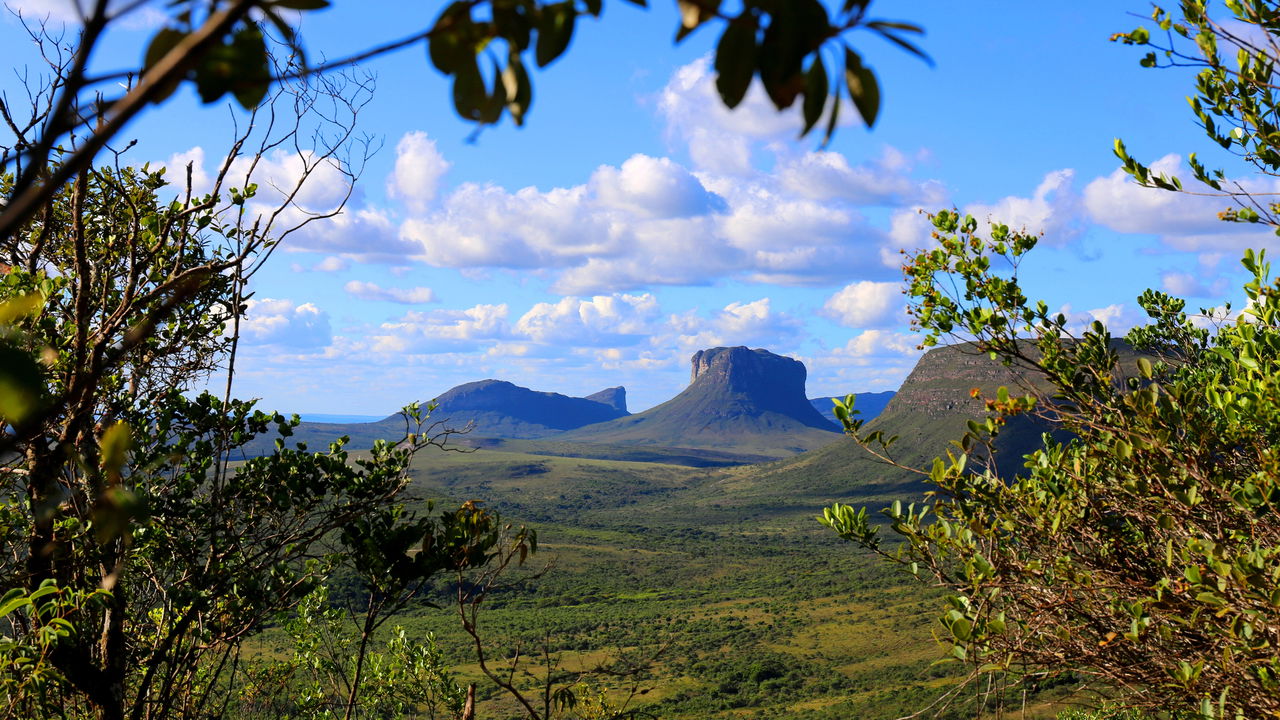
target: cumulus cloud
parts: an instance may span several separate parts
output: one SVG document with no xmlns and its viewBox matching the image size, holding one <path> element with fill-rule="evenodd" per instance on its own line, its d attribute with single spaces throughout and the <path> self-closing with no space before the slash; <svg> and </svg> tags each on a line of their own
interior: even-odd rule
<svg viewBox="0 0 1280 720">
<path fill-rule="evenodd" d="M 900 284 L 893 282 L 860 281 L 847 285 L 828 299 L 823 306 L 823 314 L 850 328 L 864 328 L 894 324 L 903 324 L 905 317 Z"/>
<path fill-rule="evenodd" d="M 358 281 L 354 280 L 347 282 L 343 289 L 352 296 L 367 300 L 398 303 L 403 304 L 421 304 L 435 302 L 436 296 L 433 290 L 427 287 L 397 288 L 384 288 L 372 282 Z"/>
<path fill-rule="evenodd" d="M 637 154 L 616 165 L 601 165 L 579 184 L 546 189 L 533 187 L 511 190 L 487 183 L 465 182 L 445 192 L 440 187 L 449 165 L 432 139 L 422 132 L 408 133 L 399 140 L 395 167 L 386 180 L 389 195 L 402 201 L 383 208 L 368 203 L 340 167 L 322 163 L 276 225 L 287 228 L 313 214 L 329 212 L 351 194 L 346 209 L 336 217 L 312 223 L 289 237 L 283 247 L 363 262 L 420 263 L 470 274 L 510 271 L 535 274 L 559 295 L 592 296 L 670 285 L 708 285 L 726 279 L 793 285 L 828 285 L 853 278 L 881 280 L 896 276 L 898 242 L 863 210 L 941 203 L 946 195 L 940 183 L 913 179 L 911 166 L 920 158 L 887 147 L 873 160 L 858 164 L 828 151 L 795 152 L 777 141 L 793 138 L 799 120 L 795 113 L 777 114 L 757 87 L 732 114 L 717 101 L 710 66 L 704 58 L 676 71 L 659 101 L 659 113 L 691 143 L 692 165 L 687 167 L 674 159 Z M 299 176 L 310 157 L 277 151 L 262 159 L 255 171 L 261 188 L 252 209 L 267 213 Z M 777 160 L 772 171 L 733 163 L 701 162 L 696 138 L 707 140 L 706 151 L 722 141 L 746 143 L 749 153 L 768 148 Z M 198 169 L 204 156 L 193 150 Z"/>
<path fill-rule="evenodd" d="M 204 147 L 195 146 L 185 151 L 172 154 L 169 158 L 152 165 L 162 167 L 165 171 L 165 178 L 172 188 L 184 193 L 186 189 L 188 166 L 191 171 L 191 188 L 194 195 L 201 196 L 212 190 L 213 178 L 205 166 L 206 160 Z"/>
<path fill-rule="evenodd" d="M 670 316 L 669 327 L 674 334 L 673 343 L 663 338 L 663 343 L 678 348 L 678 356 L 709 347 L 739 345 L 777 347 L 793 340 L 804 326 L 799 319 L 789 314 L 774 311 L 768 297 L 749 302 L 732 302 L 706 319 L 694 311 Z"/>
<path fill-rule="evenodd" d="M 330 273 L 344 271 L 350 269 L 350 263 L 344 258 L 336 256 L 328 256 L 323 259 L 311 267 L 313 271 Z"/>
<path fill-rule="evenodd" d="M 609 217 L 589 211 L 585 186 L 543 192 L 531 187 L 513 193 L 493 185 L 465 183 L 450 194 L 441 210 L 429 217 L 409 219 L 401 228 L 401 235 L 413 248 L 411 252 L 415 258 L 434 266 L 459 268 L 480 267 L 529 268 L 560 267 L 580 262 L 583 258 L 613 254 L 618 251 L 619 229 L 610 227 Z"/>
<path fill-rule="evenodd" d="M 1187 272 L 1169 271 L 1161 274 L 1161 286 L 1167 292 L 1175 296 L 1184 298 L 1191 297 L 1208 297 L 1222 294 L 1225 284 L 1221 279 L 1212 284 L 1206 283 L 1204 277 Z"/>
<path fill-rule="evenodd" d="M 1076 312 L 1070 304 L 1064 304 L 1056 313 L 1067 317 L 1067 331 L 1075 335 L 1081 335 L 1095 322 L 1101 322 L 1113 336 L 1120 336 L 1134 327 L 1145 323 L 1146 315 L 1139 309 L 1123 303 L 1116 303 L 1104 307 Z"/>
<path fill-rule="evenodd" d="M 440 181 L 451 165 L 438 150 L 435 142 L 424 131 L 414 131 L 405 134 L 397 144 L 394 170 L 387 180 L 388 195 L 399 199 L 414 213 L 423 213 L 435 198 L 439 189 Z"/>
<path fill-rule="evenodd" d="M 536 342 L 594 346 L 604 345 L 635 344 L 652 336 L 654 322 L 659 316 L 659 307 L 655 297 L 648 293 L 640 295 L 626 295 L 596 296 L 589 298 L 565 297 L 555 303 L 537 303 L 516 322 L 515 332 Z"/>
<path fill-rule="evenodd" d="M 370 338 L 371 348 L 374 352 L 388 354 L 426 354 L 475 349 L 490 341 L 509 337 L 510 329 L 507 320 L 509 309 L 506 304 L 481 304 L 462 310 L 437 310 L 425 312 L 411 311 L 393 321 L 382 323 Z"/>
<path fill-rule="evenodd" d="M 620 168 L 601 166 L 594 174 L 590 182 L 602 206 L 630 211 L 641 217 L 654 218 L 668 218 L 687 217 L 725 210 L 724 201 L 708 191 L 692 173 L 669 159 L 637 154 L 625 161 Z"/>
<path fill-rule="evenodd" d="M 1239 251 L 1245 248 L 1276 247 L 1275 235 L 1254 225 L 1224 222 L 1217 219 L 1220 212 L 1233 206 L 1228 199 L 1171 192 L 1139 186 L 1121 169 L 1107 176 L 1095 179 L 1085 187 L 1084 206 L 1093 221 L 1119 232 L 1157 235 L 1164 244 L 1176 250 L 1193 251 Z M 1280 192 L 1280 181 L 1270 178 L 1248 178 L 1229 181 L 1248 192 L 1270 194 Z M 1170 154 L 1151 164 L 1153 172 L 1183 177 L 1189 186 L 1191 182 L 1179 156 Z"/>
<path fill-rule="evenodd" d="M 464 184 L 446 197 L 435 213 L 403 223 L 401 238 L 416 245 L 414 258 L 437 267 L 535 269 L 549 273 L 553 290 L 563 294 L 581 295 L 662 285 L 707 284 L 723 276 L 790 284 L 818 284 L 858 273 L 889 275 L 878 248 L 889 240 L 851 204 L 796 196 L 781 189 L 770 175 L 762 173 L 752 181 L 693 174 L 669 160 L 637 155 L 618 168 L 599 168 L 586 184 L 568 188 L 506 190 L 492 185 Z"/>
<path fill-rule="evenodd" d="M 725 108 L 716 94 L 714 76 L 709 56 L 677 69 L 658 96 L 658 107 L 673 140 L 687 146 L 692 159 L 699 168 L 726 174 L 743 175 L 751 173 L 753 147 L 761 141 L 778 140 L 794 136 L 801 123 L 798 109 L 780 113 L 774 109 L 759 83 L 753 82 L 743 102 L 732 111 Z"/>
<path fill-rule="evenodd" d="M 297 349 L 311 349 L 324 347 L 331 343 L 332 337 L 328 314 L 311 303 L 296 304 L 292 299 L 248 299 L 246 312 L 240 323 L 241 336 L 249 344 L 278 346 Z"/>
<path fill-rule="evenodd" d="M 7 0 L 4 4 L 8 9 L 30 19 L 47 19 L 54 22 L 79 24 L 82 18 L 79 7 L 85 4 L 71 0 Z M 145 6 L 135 7 L 127 14 L 118 17 L 113 23 L 113 27 L 121 27 L 127 29 L 151 28 L 159 25 L 167 20 L 167 16 L 158 9 Z M 128 3 L 124 0 L 113 0 L 108 3 L 109 13 L 118 14 L 119 10 Z"/>
<path fill-rule="evenodd" d="M 907 175 L 910 165 L 905 156 L 895 148 L 885 148 L 881 157 L 874 162 L 853 166 L 843 154 L 826 151 L 817 151 L 782 159 L 776 169 L 782 187 L 793 193 L 818 200 L 840 199 L 862 206 L 887 206 L 896 207 L 915 204 L 930 206 L 942 204 L 946 196 L 945 187 L 936 180 L 917 181 Z"/>
<path fill-rule="evenodd" d="M 808 389 L 812 396 L 830 395 L 837 396 L 849 393 L 877 391 L 899 387 L 924 351 L 918 348 L 921 337 L 911 333 L 874 329 L 866 330 L 851 338 L 844 345 L 802 359 L 809 369 Z"/>
<path fill-rule="evenodd" d="M 308 251 L 344 256 L 364 261 L 402 261 L 416 246 L 400 239 L 397 218 L 387 210 L 370 205 L 345 169 L 336 160 L 319 158 L 309 153 L 295 153 L 277 149 L 257 159 L 242 156 L 233 161 L 226 174 L 225 187 L 243 188 L 251 183 L 258 185 L 256 196 L 246 204 L 249 225 L 258 217 L 262 229 L 275 239 L 284 240 L 282 247 L 288 251 Z M 203 148 L 198 146 L 155 164 L 164 166 L 172 187 L 185 189 L 186 165 L 191 164 L 193 192 L 200 194 L 210 192 L 220 159 L 208 158 Z"/>
<path fill-rule="evenodd" d="M 401 221 L 398 234 L 409 258 L 425 264 L 468 272 L 492 269 L 537 272 L 560 295 L 589 296 L 667 285 L 706 285 L 726 278 L 793 285 L 824 285 L 850 278 L 887 279 L 897 274 L 896 241 L 866 216 L 862 209 L 942 203 L 946 193 L 939 182 L 912 178 L 913 163 L 920 158 L 886 147 L 877 158 L 859 165 L 831 152 L 793 152 L 777 141 L 794 137 L 799 111 L 778 114 L 757 87 L 737 110 L 729 113 L 715 97 L 713 72 L 705 58 L 677 70 L 659 97 L 658 109 L 671 130 L 690 146 L 691 169 L 672 159 L 636 154 L 618 165 L 603 165 L 577 185 L 545 189 L 528 187 L 513 191 L 491 184 L 465 182 L 436 200 L 428 210 Z M 776 158 L 775 169 L 757 170 L 748 156 L 766 146 Z"/>
<path fill-rule="evenodd" d="M 1009 196 L 993 204 L 974 204 L 966 206 L 965 211 L 980 221 L 990 221 L 1004 224 L 1015 230 L 1024 230 L 1033 234 L 1043 233 L 1042 244 L 1061 246 L 1075 240 L 1083 232 L 1082 215 L 1082 205 L 1080 196 L 1073 188 L 1074 170 L 1064 169 L 1048 173 L 1030 197 Z"/>
</svg>

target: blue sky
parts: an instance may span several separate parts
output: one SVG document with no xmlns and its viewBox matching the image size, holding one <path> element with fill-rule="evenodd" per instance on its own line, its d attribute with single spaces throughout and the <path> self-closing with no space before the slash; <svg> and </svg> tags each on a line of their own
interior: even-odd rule
<svg viewBox="0 0 1280 720">
<path fill-rule="evenodd" d="M 1060 3 L 875 2 L 874 14 L 923 24 L 934 69 L 867 34 L 850 37 L 880 77 L 885 101 L 875 130 L 848 124 L 825 151 L 797 138 L 798 116 L 774 113 L 757 90 L 731 115 L 714 100 L 707 55 L 718 31 L 706 28 L 674 48 L 674 4 L 656 0 L 648 11 L 613 0 L 599 21 L 583 20 L 567 55 L 535 76 L 535 102 L 524 129 L 505 122 L 468 143 L 472 127 L 453 116 L 446 84 L 416 46 L 366 64 L 378 87 L 357 128 L 384 145 L 365 169 L 343 216 L 291 236 L 255 281 L 236 393 L 287 411 L 380 414 L 470 380 L 495 376 L 537 389 L 580 395 L 625 384 L 634 411 L 664 401 L 687 383 L 689 355 L 706 346 L 744 344 L 794 356 L 808 364 L 810 396 L 891 389 L 902 381 L 918 355 L 903 312 L 896 252 L 928 241 L 918 208 L 953 207 L 1046 233 L 1024 268 L 1029 290 L 1082 321 L 1096 316 L 1121 329 L 1136 320 L 1134 298 L 1146 287 L 1167 289 L 1202 307 L 1237 299 L 1239 252 L 1271 239 L 1213 221 L 1221 202 L 1142 190 L 1117 173 L 1111 141 L 1122 136 L 1135 156 L 1170 169 L 1191 150 L 1214 159 L 1186 107 L 1191 78 L 1186 72 L 1142 70 L 1135 50 L 1108 42 L 1109 34 L 1134 27 L 1150 6 L 1113 0 Z M 224 151 L 237 110 L 200 106 L 185 92 L 127 128 L 135 162 L 199 163 L 209 173 Z M 439 3 L 338 1 L 332 10 L 309 15 L 303 30 L 311 56 L 337 57 L 429 25 Z M 135 63 L 159 13 L 153 10 L 113 36 L 97 67 L 104 69 Z M 16 21 L 0 20 L 0 45 L 14 66 L 32 62 Z M 341 177 L 321 174 L 308 191 L 316 204 L 342 193 Z M 19 0 L 25 14 L 65 13 L 64 0 Z M 283 155 L 269 157 L 263 171 L 287 179 L 292 160 Z"/>
</svg>

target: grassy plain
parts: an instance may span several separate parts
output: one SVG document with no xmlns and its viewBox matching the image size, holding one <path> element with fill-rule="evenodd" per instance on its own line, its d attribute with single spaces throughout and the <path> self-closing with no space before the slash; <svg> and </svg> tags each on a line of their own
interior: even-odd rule
<svg viewBox="0 0 1280 720">
<path fill-rule="evenodd" d="M 936 662 L 945 652 L 932 638 L 935 597 L 904 574 L 836 539 L 813 519 L 827 501 L 859 497 L 873 505 L 901 494 L 903 486 L 880 477 L 837 477 L 802 488 L 808 473 L 785 473 L 788 463 L 722 468 L 693 468 L 678 464 L 555 456 L 481 449 L 472 453 L 421 454 L 414 467 L 414 496 L 450 502 L 482 498 L 511 521 L 536 526 L 540 539 L 539 562 L 552 562 L 551 571 L 495 598 L 481 621 L 494 658 L 530 657 L 513 676 L 527 687 L 536 687 L 542 672 L 537 656 L 545 649 L 559 668 L 571 672 L 624 656 L 657 658 L 640 679 L 631 702 L 665 718 L 897 718 L 926 706 L 948 688 L 961 668 Z M 423 607 L 396 620 L 413 633 L 434 632 L 464 679 L 480 675 L 453 614 Z M 514 708 L 485 682 L 480 682 L 485 717 L 514 717 Z M 595 684 L 617 701 L 629 694 L 630 682 L 619 679 Z M 967 696 L 941 717 L 975 717 L 974 699 Z M 1033 710 L 1041 699 L 1033 698 L 1026 717 L 1044 717 Z"/>
</svg>

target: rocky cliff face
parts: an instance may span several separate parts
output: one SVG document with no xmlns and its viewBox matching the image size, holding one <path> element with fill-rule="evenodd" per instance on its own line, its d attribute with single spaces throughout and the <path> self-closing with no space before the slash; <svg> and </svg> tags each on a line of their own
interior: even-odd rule
<svg viewBox="0 0 1280 720">
<path fill-rule="evenodd" d="M 977 388 L 990 395 L 1001 385 L 1008 386 L 1011 392 L 1017 392 L 1020 386 L 1030 384 L 1031 377 L 1015 368 L 1009 368 L 979 352 L 971 345 L 961 344 L 935 348 L 924 354 L 887 407 L 885 413 L 911 412 L 930 418 L 941 418 L 961 415 L 976 417 L 984 414 L 983 401 L 969 397 L 969 389 Z"/>
<path fill-rule="evenodd" d="M 624 387 L 618 386 L 619 387 L 608 388 L 584 397 L 584 399 L 602 403 L 624 413 L 628 413 L 626 402 L 626 392 Z"/>
<path fill-rule="evenodd" d="M 755 415 L 771 411 L 787 416 L 805 425 L 827 429 L 828 425 L 808 401 L 805 391 L 807 372 L 802 362 L 761 349 L 739 347 L 721 347 L 698 351 L 691 359 L 691 382 L 684 394 L 723 398 L 726 402 L 724 412 Z"/>
<path fill-rule="evenodd" d="M 763 455 L 783 455 L 817 447 L 835 440 L 834 429 L 809 402 L 805 393 L 806 369 L 801 362 L 760 349 L 741 347 L 722 347 L 699 351 L 692 357 L 691 384 L 676 397 L 652 409 L 620 419 L 571 431 L 564 437 L 589 442 L 703 448 L 735 448 Z"/>
</svg>

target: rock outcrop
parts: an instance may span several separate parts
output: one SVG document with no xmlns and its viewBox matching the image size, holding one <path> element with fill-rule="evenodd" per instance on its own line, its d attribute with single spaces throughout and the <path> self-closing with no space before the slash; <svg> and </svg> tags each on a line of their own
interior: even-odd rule
<svg viewBox="0 0 1280 720">
<path fill-rule="evenodd" d="M 605 389 L 587 396 L 584 399 L 602 403 L 611 407 L 624 413 L 628 413 L 626 402 L 626 392 L 624 387 L 620 386 Z"/>
<path fill-rule="evenodd" d="M 805 393 L 806 370 L 802 362 L 763 350 L 743 347 L 720 347 L 697 352 L 692 358 L 691 384 L 675 398 L 644 412 L 566 433 L 563 437 L 584 442 L 699 448 L 734 448 L 762 455 L 785 455 L 817 447 L 835 440 L 832 426 L 810 404 Z"/>
</svg>

